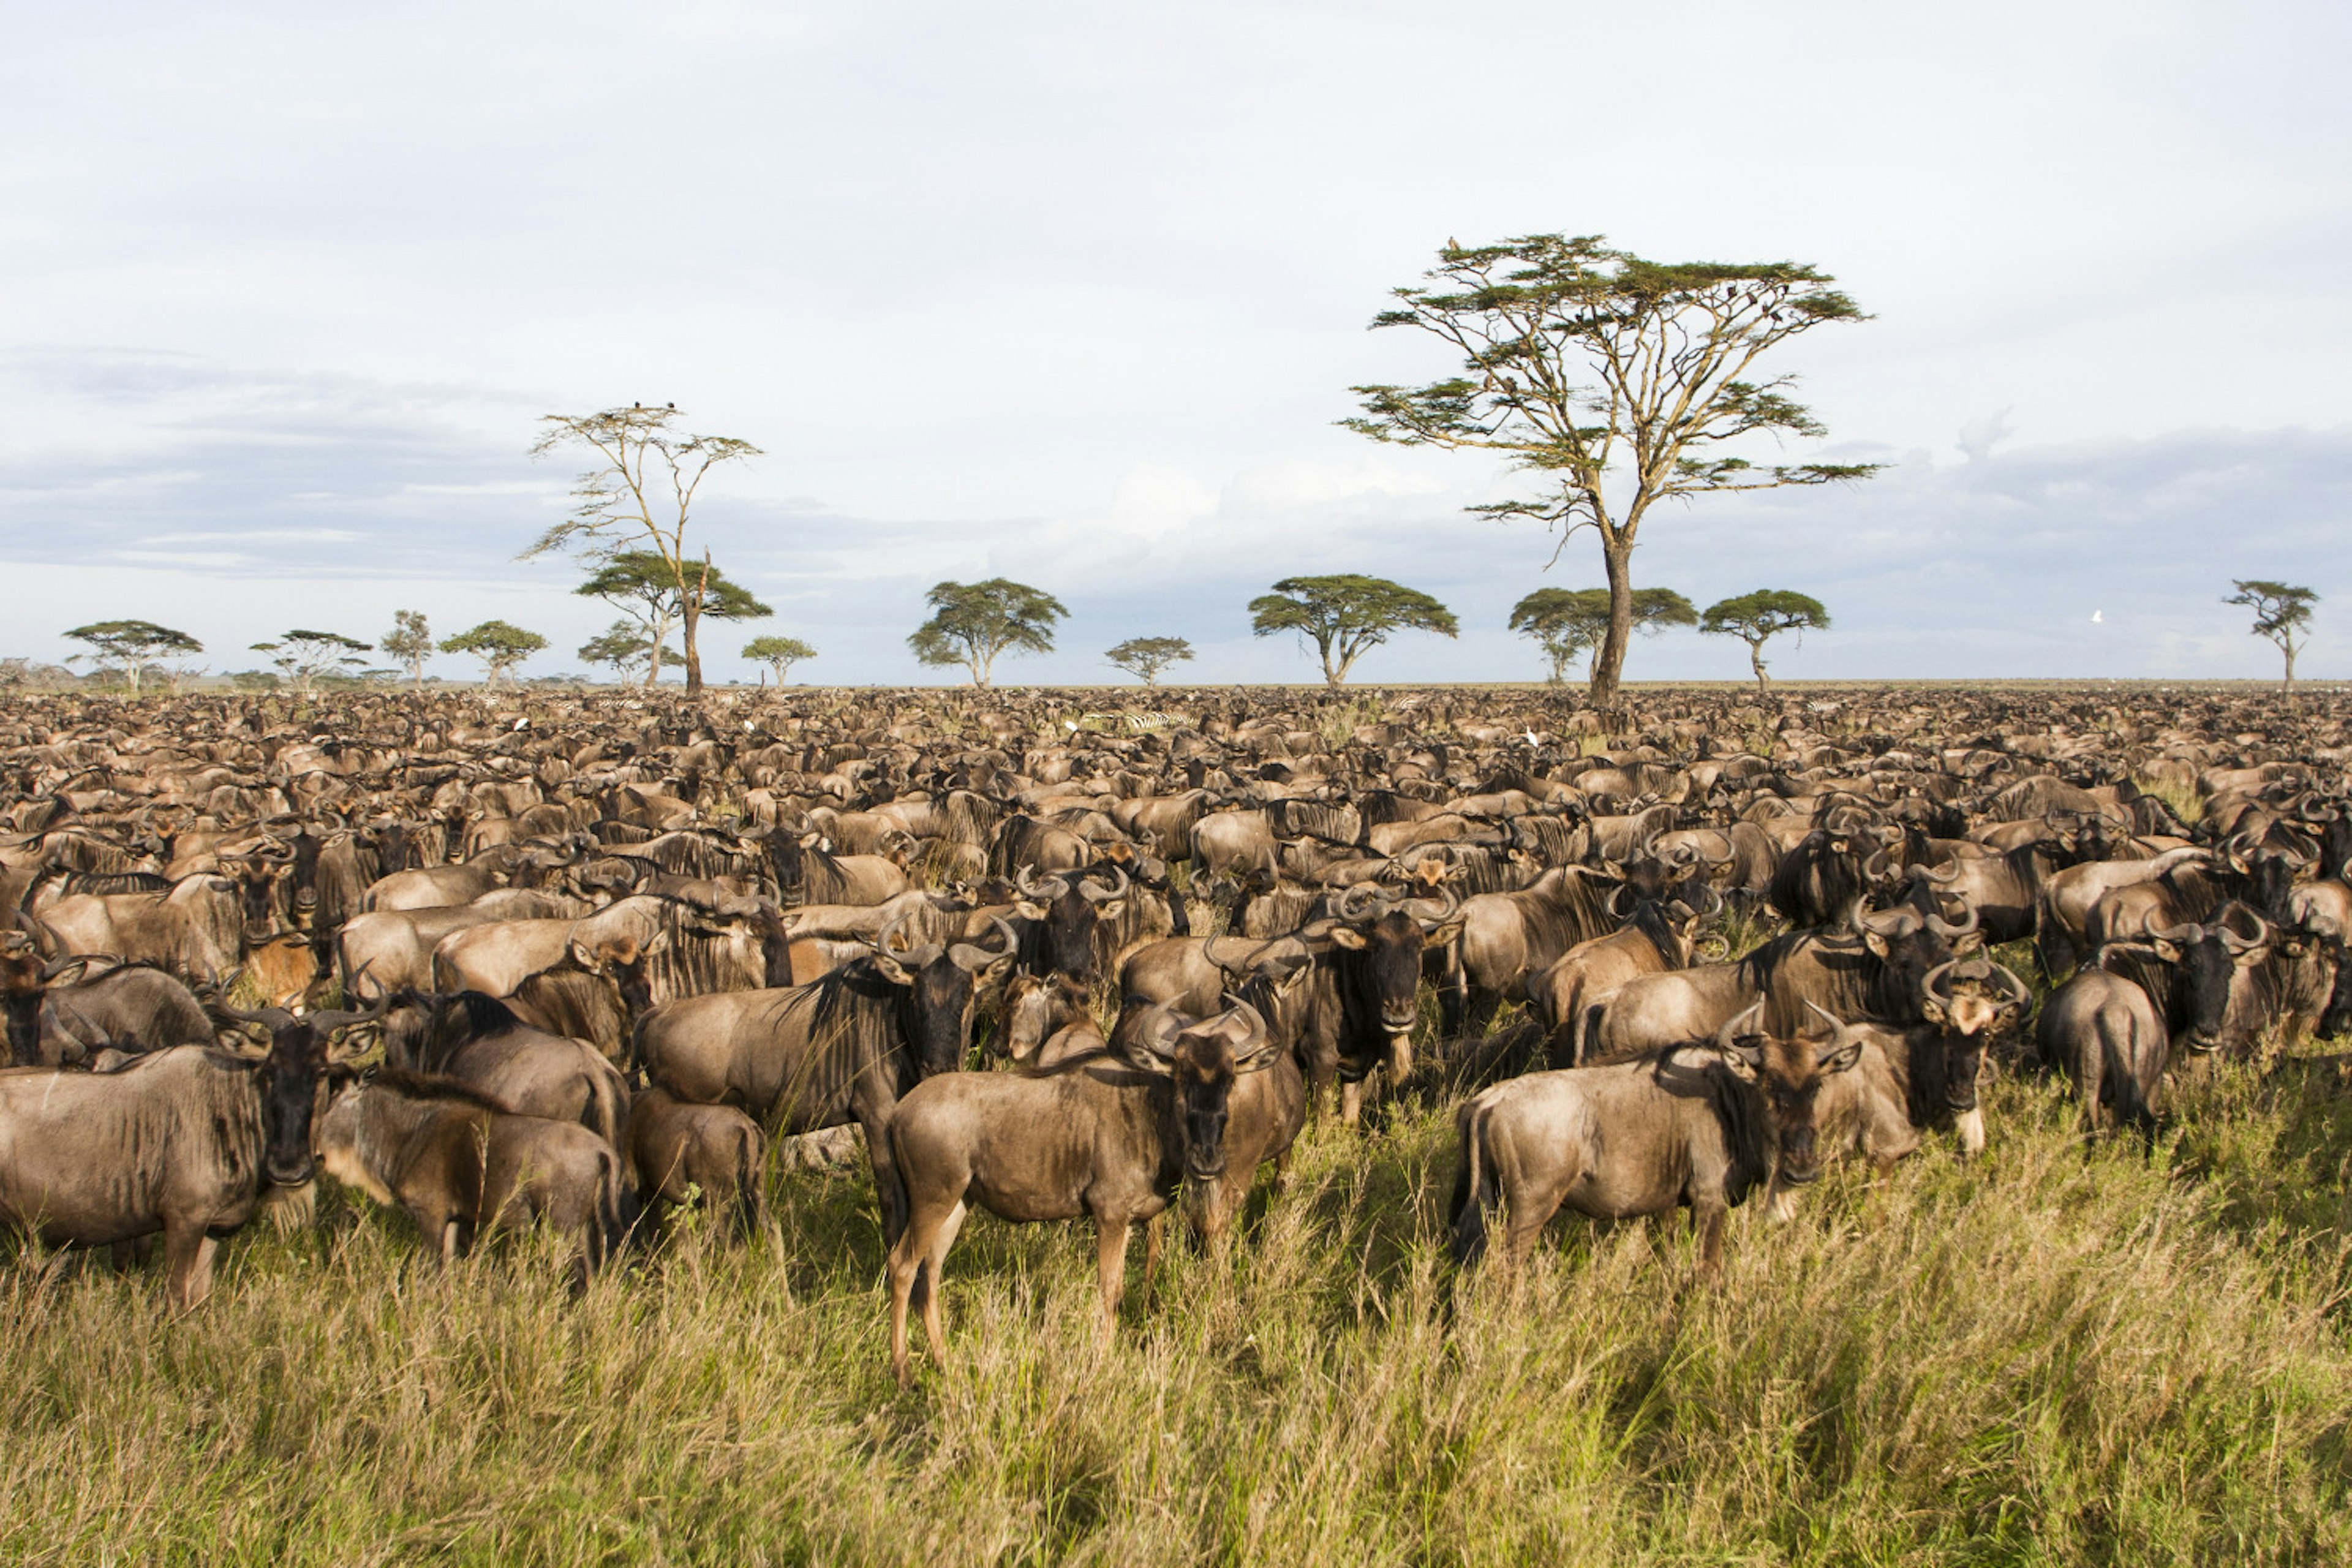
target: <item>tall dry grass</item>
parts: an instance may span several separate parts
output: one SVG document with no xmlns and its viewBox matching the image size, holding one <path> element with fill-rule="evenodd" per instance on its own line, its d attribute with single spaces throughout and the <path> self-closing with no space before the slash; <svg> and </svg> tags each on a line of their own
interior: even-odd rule
<svg viewBox="0 0 2352 1568">
<path fill-rule="evenodd" d="M 226 1246 L 218 1293 L 187 1321 L 167 1321 L 152 1275 L 9 1270 L 0 1287 L 1 1560 L 12 1562 L 398 1563 L 2325 1563 L 2352 1560 L 2345 1435 L 2352 1397 L 2343 1314 L 2352 1108 L 2333 1062 L 2295 1061 L 2273 1076 L 2221 1064 L 2179 1085 L 2165 1142 L 2084 1144 L 2054 1089 L 2014 1077 L 1991 1093 L 1992 1150 L 1970 1163 L 1933 1144 L 1882 1185 L 1841 1168 L 1782 1226 L 1741 1210 L 1718 1289 L 1695 1289 L 1684 1224 L 1559 1225 L 1514 1292 L 1452 1272 L 1439 1242 L 1454 1155 L 1446 1107 L 1398 1104 L 1375 1131 L 1311 1128 L 1284 1194 L 1230 1258 L 1173 1254 L 1147 1300 L 1138 1289 L 1108 1354 L 1092 1344 L 1092 1242 L 1082 1227 L 972 1221 L 949 1263 L 950 1361 L 901 1395 L 887 1375 L 879 1242 L 862 1178 L 782 1177 L 776 1237 L 743 1250 L 692 1222 L 667 1253 L 570 1302 L 553 1245 L 511 1246 L 444 1275 L 421 1262 L 404 1222 L 324 1194 L 317 1230 L 278 1236 L 259 1225 Z"/>
</svg>

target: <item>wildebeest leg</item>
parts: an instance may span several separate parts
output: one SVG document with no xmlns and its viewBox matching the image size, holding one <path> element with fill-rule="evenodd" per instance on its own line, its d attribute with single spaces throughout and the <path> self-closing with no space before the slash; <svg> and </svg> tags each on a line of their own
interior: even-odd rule
<svg viewBox="0 0 2352 1568">
<path fill-rule="evenodd" d="M 1441 1009 L 1441 1025 L 1443 1032 L 1449 1040 L 1463 1037 L 1467 995 L 1465 973 L 1462 963 L 1458 941 L 1445 950 L 1443 969 L 1436 984 Z"/>
<path fill-rule="evenodd" d="M 1694 1194 L 1691 1210 L 1693 1227 L 1698 1237 L 1699 1254 L 1697 1275 L 1701 1283 L 1713 1284 L 1720 1278 L 1724 1232 L 1729 1209 L 1720 1192 Z"/>
<path fill-rule="evenodd" d="M 945 1259 L 971 1210 L 966 1203 L 960 1202 L 939 1228 L 934 1241 L 926 1251 L 919 1283 L 923 1292 L 922 1311 L 927 1341 L 934 1363 L 943 1365 L 946 1358 L 942 1300 L 942 1271 Z"/>
<path fill-rule="evenodd" d="M 895 1246 L 903 1234 L 908 1221 L 908 1199 L 892 1149 L 887 1128 L 893 1104 L 877 1104 L 862 1086 L 852 1102 L 852 1110 L 865 1134 L 878 1204 L 881 1212 L 886 1246 Z"/>
<path fill-rule="evenodd" d="M 1155 1215 L 1142 1221 L 1145 1247 L 1145 1268 L 1143 1288 L 1145 1298 L 1150 1300 L 1160 1262 L 1161 1238 L 1160 1215 Z M 1222 1186 L 1212 1201 L 1222 1201 Z"/>
<path fill-rule="evenodd" d="M 910 1215 L 907 1226 L 890 1249 L 887 1268 L 892 1304 L 891 1352 L 893 1373 L 902 1388 L 911 1385 L 911 1370 L 907 1336 L 907 1321 L 919 1279 L 925 1286 L 924 1318 L 934 1360 L 943 1358 L 944 1342 L 937 1310 L 940 1275 L 949 1242 L 952 1241 L 964 1205 L 959 1198 L 947 1207 L 927 1203 L 919 1212 Z"/>
<path fill-rule="evenodd" d="M 1340 1114 L 1343 1124 L 1353 1127 L 1360 1123 L 1363 1107 L 1363 1088 L 1361 1079 L 1344 1080 L 1339 1089 Z"/>
<path fill-rule="evenodd" d="M 1123 1293 L 1127 1247 L 1132 1221 L 1129 1215 L 1097 1216 L 1098 1280 L 1101 1298 L 1098 1323 L 1098 1342 L 1107 1349 L 1114 1341 L 1118 1312 Z"/>
<path fill-rule="evenodd" d="M 166 1295 L 171 1309 L 175 1315 L 190 1311 L 209 1295 L 213 1261 L 218 1242 L 207 1233 L 201 1222 L 174 1222 L 167 1225 L 164 1237 L 167 1268 Z"/>
</svg>

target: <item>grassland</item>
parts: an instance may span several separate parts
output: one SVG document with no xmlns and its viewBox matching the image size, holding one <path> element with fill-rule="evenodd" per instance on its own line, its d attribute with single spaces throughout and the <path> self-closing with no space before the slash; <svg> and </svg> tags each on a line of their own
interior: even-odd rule
<svg viewBox="0 0 2352 1568">
<path fill-rule="evenodd" d="M 2128 1139 L 2085 1147 L 2055 1089 L 2014 1070 L 1990 1094 L 1992 1149 L 1973 1163 L 1932 1144 L 1883 1184 L 1842 1167 L 1786 1226 L 1738 1213 L 1720 1288 L 1693 1289 L 1686 1225 L 1560 1226 L 1515 1294 L 1452 1274 L 1438 1240 L 1454 1156 L 1446 1107 L 1402 1103 L 1369 1134 L 1316 1126 L 1247 1248 L 1223 1263 L 1178 1251 L 1106 1355 L 1093 1345 L 1091 1240 L 1079 1227 L 972 1223 L 949 1265 L 950 1363 L 901 1394 L 887 1372 L 879 1241 L 859 1176 L 781 1177 L 776 1237 L 744 1249 L 691 1226 L 664 1255 L 571 1302 L 549 1246 L 516 1245 L 443 1275 L 421 1263 L 404 1223 L 323 1194 L 316 1229 L 255 1228 L 226 1247 L 218 1293 L 186 1321 L 167 1320 L 154 1277 L 95 1268 L 0 1274 L 0 1562 L 289 1563 L 2165 1563 L 2352 1562 L 2346 1317 L 2352 1103 L 2332 1058 L 2204 1068 L 2175 1088 L 2173 1128 L 2153 1152 Z"/>
</svg>

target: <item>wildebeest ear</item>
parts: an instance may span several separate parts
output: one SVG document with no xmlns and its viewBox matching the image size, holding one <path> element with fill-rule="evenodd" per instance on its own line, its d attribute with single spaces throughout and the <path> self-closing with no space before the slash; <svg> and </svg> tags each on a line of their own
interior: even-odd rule
<svg viewBox="0 0 2352 1568">
<path fill-rule="evenodd" d="M 877 952 L 873 955 L 873 967 L 880 976 L 892 984 L 911 987 L 915 979 L 897 958 L 886 953 Z"/>
<path fill-rule="evenodd" d="M 1864 944 L 1869 953 L 1883 960 L 1888 952 L 1888 944 L 1886 939 L 1876 931 L 1865 931 L 1863 934 Z"/>
<path fill-rule="evenodd" d="M 1945 1021 L 1946 1012 L 1941 1004 L 1931 996 L 1921 999 L 1920 1010 L 1924 1022 L 1939 1025 Z"/>
<path fill-rule="evenodd" d="M 1366 938 L 1359 931 L 1346 925 L 1334 925 L 1328 933 L 1328 938 L 1335 945 L 1352 950 L 1362 950 L 1366 945 Z"/>
<path fill-rule="evenodd" d="M 2158 959 L 2168 963 L 2179 962 L 2180 951 L 2176 944 L 2158 937 L 2150 937 L 2150 945 Z"/>
<path fill-rule="evenodd" d="M 1467 917 L 1457 917 L 1430 930 L 1423 936 L 1423 948 L 1441 948 L 1449 945 L 1462 933 Z"/>
<path fill-rule="evenodd" d="M 1002 978 L 1012 964 L 1015 954 L 1007 952 L 988 964 L 975 974 L 975 984 L 983 985 L 993 983 Z"/>
<path fill-rule="evenodd" d="M 1720 1055 L 1725 1063 L 1743 1078 L 1752 1079 L 1761 1068 L 1764 1058 L 1764 1045 L 1759 1041 L 1736 1040 L 1720 1046 Z"/>
<path fill-rule="evenodd" d="M 1093 906 L 1098 917 L 1106 919 L 1116 919 L 1124 911 L 1126 900 L 1123 897 L 1105 900 Z"/>
</svg>

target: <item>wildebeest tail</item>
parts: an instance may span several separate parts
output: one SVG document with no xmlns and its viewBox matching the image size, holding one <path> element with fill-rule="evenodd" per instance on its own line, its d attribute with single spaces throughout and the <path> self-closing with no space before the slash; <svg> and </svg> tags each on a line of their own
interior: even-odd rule
<svg viewBox="0 0 2352 1568">
<path fill-rule="evenodd" d="M 1496 1199 L 1491 1164 L 1485 1157 L 1486 1115 L 1481 1097 L 1473 1097 L 1457 1112 L 1457 1130 L 1461 1147 L 1450 1212 L 1454 1231 L 1452 1252 L 1457 1266 L 1466 1268 L 1482 1257 L 1486 1242 L 1486 1212 Z"/>
<path fill-rule="evenodd" d="M 1566 1065 L 1571 1067 L 1580 1067 L 1592 1058 L 1600 1037 L 1606 1003 L 1594 1001 L 1583 1006 L 1573 1023 L 1570 1059 Z"/>
<path fill-rule="evenodd" d="M 2094 1023 L 2105 1089 L 2112 1096 L 2112 1104 L 2119 1124 L 2137 1128 L 2152 1137 L 2157 1128 L 2157 1120 L 2145 1093 L 2138 1070 L 2126 1047 L 2135 1031 L 2130 1019 L 2111 1020 L 2104 1008 Z"/>
<path fill-rule="evenodd" d="M 624 1147 L 628 1110 L 626 1084 L 617 1073 L 606 1074 L 598 1061 L 598 1070 L 590 1074 L 588 1096 L 581 1115 L 581 1122 L 615 1150 Z"/>
</svg>

